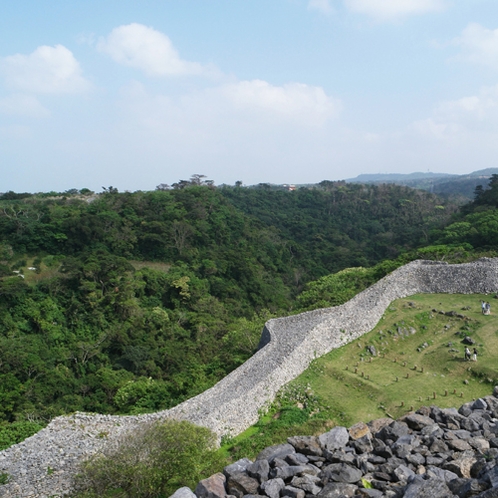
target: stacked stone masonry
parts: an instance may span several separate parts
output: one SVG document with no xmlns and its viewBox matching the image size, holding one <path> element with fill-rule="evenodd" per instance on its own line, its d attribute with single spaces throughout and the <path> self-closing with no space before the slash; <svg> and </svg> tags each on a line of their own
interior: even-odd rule
<svg viewBox="0 0 498 498">
<path fill-rule="evenodd" d="M 366 424 L 361 422 L 349 428 L 337 427 L 319 436 L 296 436 L 288 438 L 287 443 L 265 448 L 254 461 L 244 458 L 228 466 L 221 472 L 199 482 L 194 492 L 188 487 L 178 489 L 171 498 L 396 498 L 497 498 L 498 492 L 498 386 L 494 394 L 463 405 L 460 409 L 441 409 L 435 406 L 421 408 L 415 413 L 410 413 L 396 421 L 389 418 L 378 419 Z"/>
<path fill-rule="evenodd" d="M 341 306 L 313 311 L 289 317 L 270 320 L 265 324 L 258 352 L 241 366 L 205 392 L 169 410 L 140 416 L 120 416 L 77 414 L 55 418 L 45 429 L 23 442 L 0 452 L 0 473 L 10 474 L 9 483 L 0 487 L 0 496 L 25 498 L 30 497 L 43 498 L 55 495 L 62 496 L 71 492 L 73 476 L 82 460 L 97 452 L 105 445 L 113 444 L 123 433 L 145 422 L 167 418 L 185 419 L 213 430 L 219 437 L 238 434 L 257 421 L 259 411 L 271 402 L 280 388 L 303 372 L 312 360 L 359 337 L 372 329 L 393 300 L 419 293 L 490 293 L 498 291 L 498 258 L 484 258 L 471 263 L 455 265 L 428 261 L 415 261 L 398 269 Z"/>
</svg>

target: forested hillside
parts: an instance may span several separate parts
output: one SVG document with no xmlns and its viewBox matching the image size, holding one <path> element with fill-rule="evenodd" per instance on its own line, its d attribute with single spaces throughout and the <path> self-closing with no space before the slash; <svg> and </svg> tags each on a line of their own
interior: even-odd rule
<svg viewBox="0 0 498 498">
<path fill-rule="evenodd" d="M 263 324 L 268 318 L 345 301 L 398 265 L 417 257 L 471 257 L 472 246 L 491 246 L 498 230 L 472 239 L 465 238 L 465 220 L 448 225 L 457 208 L 428 193 L 394 185 L 374 186 L 352 185 L 341 182 L 323 182 L 316 188 L 286 192 L 261 188 L 222 187 L 190 181 L 177 184 L 176 188 L 149 192 L 120 193 L 111 186 L 98 195 L 86 190 L 33 195 L 6 193 L 0 199 L 0 420 L 24 434 L 56 415 L 79 410 L 107 413 L 136 413 L 167 408 L 208 388 L 254 353 Z M 497 209 L 488 205 L 477 215 L 492 217 Z M 348 267 L 370 267 L 331 275 Z M 424 246 L 439 240 L 441 245 L 424 250 Z"/>
</svg>

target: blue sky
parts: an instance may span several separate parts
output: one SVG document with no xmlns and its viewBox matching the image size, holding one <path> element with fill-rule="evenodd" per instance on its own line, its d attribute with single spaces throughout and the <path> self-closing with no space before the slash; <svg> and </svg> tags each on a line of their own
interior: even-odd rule
<svg viewBox="0 0 498 498">
<path fill-rule="evenodd" d="M 0 18 L 0 191 L 63 191 L 86 187 L 99 191 L 110 184 L 121 190 L 150 190 L 160 183 L 172 183 L 197 173 L 221 183 L 308 183 L 349 178 L 359 174 L 428 171 L 460 174 L 498 165 L 498 3 L 494 0 L 160 0 L 61 0 L 4 2 Z"/>
</svg>

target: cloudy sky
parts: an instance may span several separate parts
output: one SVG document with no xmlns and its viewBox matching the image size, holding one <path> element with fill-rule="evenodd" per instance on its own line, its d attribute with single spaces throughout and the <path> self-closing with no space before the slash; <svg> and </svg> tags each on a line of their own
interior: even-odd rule
<svg viewBox="0 0 498 498">
<path fill-rule="evenodd" d="M 150 190 L 160 183 L 171 183 L 201 173 L 217 183 L 307 183 L 350 178 L 359 174 L 425 171 L 461 174 L 498 165 L 498 1 L 492 0 L 140 0 L 19 0 L 2 4 L 0 24 L 0 191 L 57 191 L 87 187 L 97 191 L 110 184 L 121 190 Z"/>
</svg>

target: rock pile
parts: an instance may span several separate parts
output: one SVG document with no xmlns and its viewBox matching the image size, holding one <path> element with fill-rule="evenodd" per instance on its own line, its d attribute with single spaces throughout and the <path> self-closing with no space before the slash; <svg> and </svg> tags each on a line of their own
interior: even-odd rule
<svg viewBox="0 0 498 498">
<path fill-rule="evenodd" d="M 194 493 L 188 488 L 180 488 L 171 498 L 252 498 L 256 496 L 302 498 L 388 497 L 397 498 L 465 498 L 469 497 L 488 498 L 498 497 L 498 385 L 493 395 L 465 404 L 459 409 L 441 409 L 435 406 L 421 408 L 395 421 L 388 418 L 378 419 L 366 424 L 360 423 L 349 428 L 337 427 L 320 436 L 298 436 L 289 438 L 287 443 L 267 448 L 260 453 L 254 462 L 245 458 L 226 467 L 224 471 L 199 482 Z"/>
</svg>

